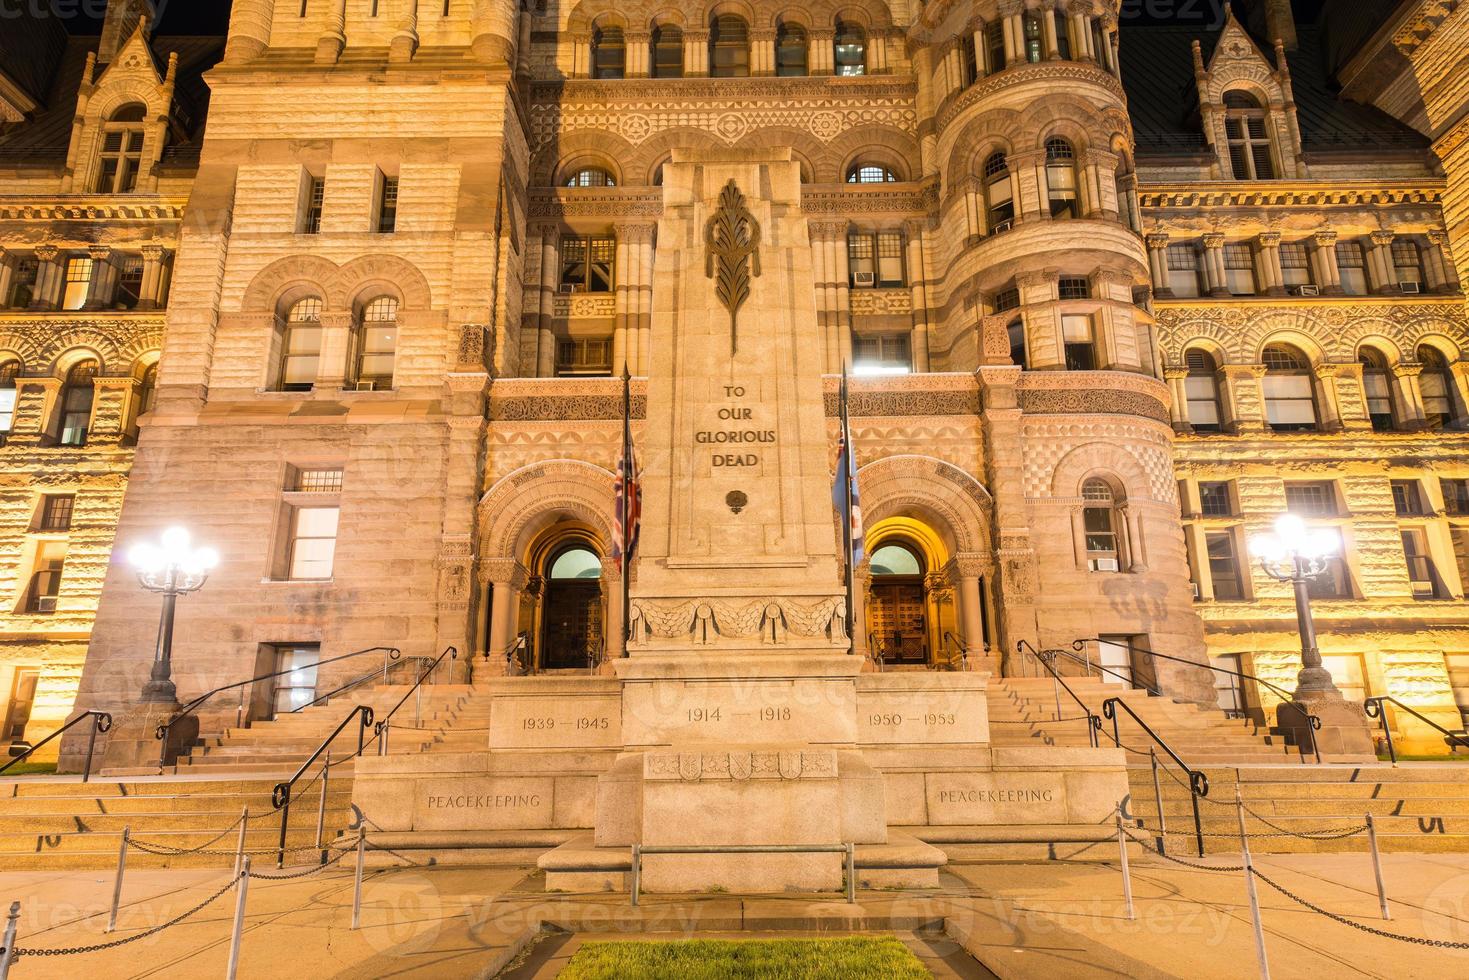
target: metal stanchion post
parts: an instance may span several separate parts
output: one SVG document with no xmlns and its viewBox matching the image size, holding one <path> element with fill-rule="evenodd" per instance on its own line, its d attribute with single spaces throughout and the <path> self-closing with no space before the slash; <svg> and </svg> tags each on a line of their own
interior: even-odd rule
<svg viewBox="0 0 1469 980">
<path fill-rule="evenodd" d="M 846 897 L 848 904 L 855 904 L 857 882 L 855 860 L 855 843 L 849 842 L 845 845 L 846 883 Z"/>
<path fill-rule="evenodd" d="M 14 959 L 14 949 L 19 916 L 21 906 L 19 901 L 13 901 L 10 907 L 4 932 L 3 943 L 3 950 L 0 950 L 0 980 L 4 980 L 8 977 L 10 966 Z"/>
<path fill-rule="evenodd" d="M 1166 853 L 1166 818 L 1161 793 L 1161 786 L 1159 776 L 1159 769 L 1155 749 L 1150 746 L 1149 751 L 1153 782 L 1155 791 L 1159 827 L 1156 842 L 1158 852 L 1161 856 Z"/>
<path fill-rule="evenodd" d="M 105 931 L 109 933 L 115 929 L 126 863 L 127 850 L 129 845 L 129 836 L 130 828 L 125 827 L 122 833 L 120 845 L 115 879 L 107 927 Z"/>
<path fill-rule="evenodd" d="M 640 900 L 641 854 L 641 848 L 639 844 L 633 844 L 630 870 L 631 884 L 630 889 L 632 907 L 638 907 Z"/>
<path fill-rule="evenodd" d="M 1136 919 L 1130 878 L 1130 872 L 1128 856 L 1126 848 L 1126 838 L 1120 805 L 1116 816 L 1120 859 L 1126 915 L 1129 921 Z"/>
<path fill-rule="evenodd" d="M 237 850 L 234 868 L 234 872 L 237 876 L 241 871 L 245 854 L 246 837 L 249 818 L 249 809 L 247 805 L 242 810 L 241 822 L 237 842 Z"/>
<path fill-rule="evenodd" d="M 1242 861 L 1252 918 L 1259 971 L 1262 980 L 1270 980 L 1268 957 L 1265 941 L 1260 906 L 1254 878 L 1254 873 L 1246 835 L 1243 803 L 1238 783 L 1236 789 L 1236 804 L 1242 854 Z"/>
<path fill-rule="evenodd" d="M 321 776 L 321 784 L 319 804 L 316 826 L 316 848 L 321 849 L 324 830 L 324 822 L 327 799 L 329 777 L 331 762 L 331 754 L 329 749 L 325 755 Z M 323 853 L 323 862 L 326 857 Z"/>
<path fill-rule="evenodd" d="M 248 885 L 250 870 L 250 857 L 246 855 L 242 872 L 237 879 L 237 900 L 233 923 L 229 957 L 227 967 L 226 980 L 236 980 L 246 906 Z"/>
<path fill-rule="evenodd" d="M 415 728 L 421 728 L 421 712 L 422 704 L 423 684 L 420 682 L 417 687 L 417 691 L 415 701 Z"/>
<path fill-rule="evenodd" d="M 1365 818 L 1375 880 L 1382 918 L 1389 921 L 1391 917 L 1385 892 L 1385 888 L 1378 844 L 1375 829 L 1375 824 L 1372 814 L 1368 813 Z"/>
<path fill-rule="evenodd" d="M 353 905 L 351 923 L 351 930 L 359 929 L 365 856 L 365 825 L 359 827 L 359 838 L 357 844 Z"/>
</svg>

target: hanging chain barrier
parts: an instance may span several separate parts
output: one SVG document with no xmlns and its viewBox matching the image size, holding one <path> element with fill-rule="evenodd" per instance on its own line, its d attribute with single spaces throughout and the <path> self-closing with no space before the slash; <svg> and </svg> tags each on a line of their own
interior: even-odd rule
<svg viewBox="0 0 1469 980">
<path fill-rule="evenodd" d="M 1366 823 L 1345 827 L 1303 831 L 1293 831 L 1278 824 L 1244 804 L 1244 812 L 1272 829 L 1276 833 L 1251 833 L 1247 835 L 1251 838 L 1291 837 L 1307 840 L 1326 841 L 1343 839 L 1366 833 L 1368 829 Z M 1201 797 L 1204 802 L 1220 807 L 1235 808 L 1236 804 L 1232 801 Z M 1159 769 L 1183 789 L 1188 790 L 1189 786 L 1168 768 Z M 1204 832 L 1201 836 L 1237 839 L 1238 834 Z M 1168 835 L 1194 837 L 1195 833 L 1181 834 Z"/>
</svg>

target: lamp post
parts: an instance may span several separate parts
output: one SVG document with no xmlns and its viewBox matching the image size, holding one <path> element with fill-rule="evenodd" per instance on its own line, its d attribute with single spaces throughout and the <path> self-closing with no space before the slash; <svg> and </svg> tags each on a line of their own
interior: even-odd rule
<svg viewBox="0 0 1469 980">
<path fill-rule="evenodd" d="M 171 527 L 164 532 L 159 545 L 139 544 L 129 550 L 128 560 L 135 570 L 140 584 L 148 591 L 163 594 L 163 603 L 156 650 L 149 681 L 143 687 L 141 702 L 155 704 L 174 704 L 177 700 L 176 687 L 171 677 L 171 652 L 176 601 L 179 596 L 195 592 L 205 584 L 209 573 L 218 563 L 218 555 L 212 548 L 192 548 L 189 532 L 181 527 Z"/>
<path fill-rule="evenodd" d="M 1290 583 L 1293 588 L 1301 647 L 1302 668 L 1299 673 L 1295 695 L 1298 700 L 1309 700 L 1323 697 L 1341 699 L 1342 695 L 1321 660 L 1310 603 L 1309 584 L 1326 574 L 1338 548 L 1338 539 L 1332 532 L 1322 529 L 1310 530 L 1297 515 L 1285 514 L 1276 519 L 1273 534 L 1260 535 L 1251 544 L 1263 572 L 1277 581 Z"/>
</svg>

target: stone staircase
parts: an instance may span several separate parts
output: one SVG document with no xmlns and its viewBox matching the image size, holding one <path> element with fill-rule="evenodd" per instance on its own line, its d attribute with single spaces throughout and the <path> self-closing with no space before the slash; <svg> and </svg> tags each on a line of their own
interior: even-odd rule
<svg viewBox="0 0 1469 980">
<path fill-rule="evenodd" d="M 1220 763 L 1271 763 L 1300 762 L 1299 753 L 1276 737 L 1255 732 L 1243 722 L 1226 718 L 1222 711 L 1206 709 L 1191 703 L 1178 703 L 1095 677 L 1065 677 L 1065 681 L 1092 713 L 1101 718 L 1103 701 L 1119 696 L 1193 768 Z M 989 692 L 989 703 L 992 743 L 1000 747 L 1043 744 L 1076 747 L 1090 745 L 1082 709 L 1062 688 L 1059 692 L 1059 718 L 1057 692 L 1051 678 L 991 678 Z M 1125 712 L 1118 712 L 1118 730 L 1122 744 L 1129 748 L 1129 761 L 1146 763 L 1151 740 Z M 1101 744 L 1111 745 L 1112 723 L 1104 718 Z"/>
</svg>

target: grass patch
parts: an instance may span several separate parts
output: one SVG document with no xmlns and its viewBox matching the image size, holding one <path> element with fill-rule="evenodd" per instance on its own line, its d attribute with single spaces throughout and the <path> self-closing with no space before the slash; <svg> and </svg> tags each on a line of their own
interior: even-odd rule
<svg viewBox="0 0 1469 980">
<path fill-rule="evenodd" d="M 23 762 L 6 770 L 0 778 L 6 778 L 19 775 L 38 774 L 54 774 L 56 770 L 56 762 Z"/>
<path fill-rule="evenodd" d="M 1397 761 L 1440 762 L 1448 763 L 1453 762 L 1469 763 L 1469 754 L 1406 754 L 1399 752 L 1397 756 Z M 1386 762 L 1390 761 L 1390 757 L 1384 752 L 1378 755 L 1379 761 Z"/>
<path fill-rule="evenodd" d="M 911 951 L 895 937 L 852 937 L 829 939 L 736 940 L 694 940 L 663 942 L 596 942 L 583 945 L 559 975 L 558 980 L 786 980 L 931 980 L 932 975 Z"/>
</svg>

